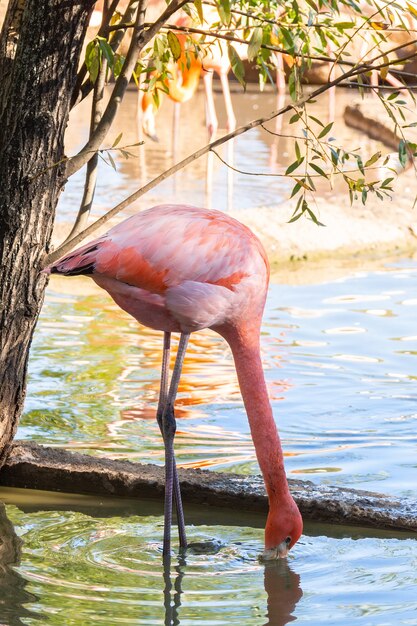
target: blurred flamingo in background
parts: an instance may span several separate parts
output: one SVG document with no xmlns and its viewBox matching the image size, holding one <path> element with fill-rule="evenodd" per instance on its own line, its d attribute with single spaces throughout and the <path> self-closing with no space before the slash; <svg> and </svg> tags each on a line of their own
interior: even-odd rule
<svg viewBox="0 0 417 626">
<path fill-rule="evenodd" d="M 218 127 L 218 120 L 213 97 L 213 76 L 216 72 L 219 76 L 223 93 L 227 121 L 225 126 L 229 132 L 236 128 L 236 121 L 230 91 L 228 76 L 231 66 L 226 41 L 205 37 L 204 52 L 200 59 L 190 50 L 187 64 L 186 49 L 187 35 L 180 31 L 174 31 L 182 47 L 182 53 L 176 64 L 172 63 L 169 68 L 172 77 L 164 81 L 168 96 L 177 104 L 184 103 L 190 100 L 194 95 L 198 87 L 201 71 L 204 80 L 206 115 L 206 125 L 210 141 L 215 137 Z M 144 133 L 152 139 L 157 140 L 155 117 L 157 111 L 152 92 L 147 91 L 142 95 L 141 108 L 143 113 L 142 126 Z M 205 23 L 209 25 L 219 19 L 218 13 L 215 7 L 207 6 L 204 10 Z M 177 26 L 186 28 L 188 27 L 197 26 L 189 16 L 181 16 L 173 22 Z M 235 46 L 241 59 L 247 59 L 247 44 L 237 44 Z M 174 122 L 178 127 L 179 108 L 175 107 Z M 174 138 L 178 137 L 177 132 L 174 128 Z"/>
<path fill-rule="evenodd" d="M 269 279 L 269 265 L 262 244 L 247 227 L 221 212 L 182 205 L 162 205 L 142 212 L 120 223 L 104 235 L 78 249 L 52 265 L 48 271 L 68 276 L 88 275 L 111 295 L 118 305 L 143 325 L 164 332 L 162 371 L 157 418 L 164 441 L 166 482 L 163 556 L 170 555 L 173 495 L 176 502 L 180 546 L 187 546 L 179 483 L 174 453 L 174 439 L 176 428 L 174 405 L 183 362 L 190 333 L 205 328 L 212 328 L 227 341 L 232 351 L 240 387 L 260 468 L 262 472 L 269 500 L 269 511 L 265 531 L 265 560 L 285 557 L 302 533 L 302 520 L 299 510 L 290 493 L 285 473 L 281 444 L 274 420 L 265 382 L 260 355 L 260 328 Z M 168 387 L 169 371 L 170 341 L 172 331 L 180 333 L 179 346 L 171 381 Z"/>
<path fill-rule="evenodd" d="M 174 128 L 173 143 L 177 144 L 177 139 L 179 115 L 179 109 L 178 105 L 189 101 L 194 95 L 198 87 L 202 65 L 201 60 L 191 51 L 187 51 L 186 45 L 187 41 L 187 35 L 180 31 L 176 31 L 176 36 L 181 47 L 181 55 L 176 63 L 171 63 L 169 67 L 170 77 L 164 81 L 167 94 L 175 104 L 174 115 Z M 154 90 L 149 90 L 144 92 L 139 90 L 139 128 L 148 136 L 154 140 L 158 140 L 155 121 L 155 116 L 158 108 L 155 102 L 154 95 Z M 178 26 L 186 26 L 190 23 L 188 16 L 178 18 L 174 23 Z M 159 91 L 159 98 L 165 92 Z"/>
</svg>

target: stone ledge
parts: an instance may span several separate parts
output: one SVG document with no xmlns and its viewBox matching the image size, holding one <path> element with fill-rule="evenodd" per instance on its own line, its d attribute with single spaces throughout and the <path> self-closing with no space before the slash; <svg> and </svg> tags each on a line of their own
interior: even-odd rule
<svg viewBox="0 0 417 626">
<path fill-rule="evenodd" d="M 94 495 L 162 499 L 164 491 L 164 472 L 163 467 L 95 457 L 17 440 L 13 445 L 6 464 L 0 472 L 0 484 L 5 486 Z M 417 501 L 397 499 L 380 494 L 346 488 L 314 484 L 310 482 L 290 479 L 289 484 L 293 495 L 299 506 L 305 520 L 413 532 L 417 532 Z M 244 476 L 196 469 L 178 469 L 184 502 L 266 513 L 268 504 L 262 479 L 259 475 Z"/>
</svg>

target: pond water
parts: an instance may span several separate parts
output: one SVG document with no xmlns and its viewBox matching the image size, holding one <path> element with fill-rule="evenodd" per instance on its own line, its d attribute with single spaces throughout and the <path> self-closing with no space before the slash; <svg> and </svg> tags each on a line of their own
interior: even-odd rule
<svg viewBox="0 0 417 626">
<path fill-rule="evenodd" d="M 288 199 L 294 183 L 281 175 L 295 159 L 292 135 L 303 135 L 298 125 L 289 125 L 290 113 L 265 124 L 269 131 L 281 133 L 279 137 L 259 127 L 253 129 L 216 149 L 221 158 L 243 172 L 251 172 L 257 175 L 249 175 L 229 170 L 214 154 L 196 160 L 175 176 L 165 180 L 124 211 L 123 216 L 163 202 L 192 203 L 196 206 L 210 206 L 222 210 L 240 210 L 279 205 Z M 121 133 L 119 147 L 134 146 L 128 150 L 137 157 L 125 159 L 120 152 L 111 151 L 117 171 L 104 161 L 106 154 L 99 161 L 99 175 L 93 211 L 96 218 L 181 159 L 207 144 L 207 134 L 204 124 L 204 94 L 199 91 L 191 101 L 182 105 L 179 115 L 180 125 L 176 142 L 172 140 L 173 102 L 165 100 L 156 119 L 159 140 L 157 143 L 145 138 L 144 146 L 134 147 L 141 138 L 137 123 L 137 98 L 134 91 L 129 91 L 126 96 L 106 144 L 109 148 Z M 383 144 L 370 139 L 358 131 L 345 125 L 343 116 L 345 107 L 357 98 L 356 92 L 351 90 L 337 91 L 336 112 L 332 133 L 336 143 L 354 149 L 361 148 L 364 161 L 378 150 L 385 154 L 390 151 Z M 240 89 L 233 96 L 238 126 L 266 115 L 287 103 L 272 93 L 250 92 L 244 95 Z M 70 223 L 78 209 L 84 181 L 84 171 L 79 171 L 67 182 L 57 213 L 58 224 Z M 67 134 L 67 154 L 74 155 L 84 144 L 88 137 L 89 101 L 86 100 L 72 112 L 70 130 Z M 341 177 L 335 176 L 333 191 L 317 179 L 316 185 L 320 195 L 334 199 L 339 192 L 347 193 Z M 328 101 L 325 96 L 308 107 L 309 114 L 320 118 L 325 125 L 329 120 Z M 215 93 L 215 102 L 219 117 L 220 134 L 224 133 L 226 123 L 221 93 Z M 410 208 L 415 194 L 410 190 Z"/>
<path fill-rule="evenodd" d="M 0 512 L 0 625 L 39 624 L 82 626 L 86 624 L 279 626 L 289 623 L 378 625 L 417 624 L 417 546 L 414 536 L 307 524 L 303 536 L 286 561 L 265 567 L 257 560 L 262 548 L 264 520 L 260 516 L 210 509 L 185 508 L 190 540 L 215 539 L 212 552 L 174 555 L 169 574 L 161 565 L 162 509 L 159 503 L 66 496 L 0 488 L 0 499 L 7 505 Z M 262 355 L 273 408 L 282 437 L 288 476 L 417 498 L 416 423 L 417 333 L 417 262 L 409 258 L 386 263 L 363 263 L 359 269 L 342 270 L 335 278 L 333 266 L 307 280 L 304 269 L 275 277 L 270 288 L 262 332 Z M 87 279 L 52 278 L 32 348 L 27 402 L 17 437 L 91 454 L 163 464 L 163 453 L 155 418 L 162 339 L 160 334 L 138 326 Z M 180 387 L 176 413 L 178 420 L 176 450 L 179 465 L 253 474 L 258 469 L 229 349 L 215 333 L 203 332 L 192 335 Z M 167 181 L 129 211 L 170 199 L 227 208 L 227 198 L 236 207 L 262 206 L 285 197 L 289 190 L 279 177 L 268 182 L 236 176 L 231 193 L 227 170 L 215 164 L 212 196 L 204 192 L 205 166 L 197 162 L 176 181 Z M 161 144 L 146 146 L 146 172 L 138 161 L 120 161 L 118 172 L 106 169 L 106 184 L 98 189 L 96 216 L 170 164 L 168 112 L 161 119 Z M 276 150 L 269 135 L 251 133 L 235 142 L 235 158 L 242 169 L 275 167 Z M 82 185 L 81 174 L 67 185 L 57 222 L 64 227 L 74 214 Z M 180 157 L 204 142 L 204 130 L 187 111 L 190 122 L 181 129 Z M 245 119 L 271 109 L 274 97 L 249 95 L 237 112 Z M 72 121 L 69 154 L 81 143 L 86 131 L 82 113 Z M 124 144 L 137 142 L 136 130 L 123 116 Z M 279 142 L 280 165 L 290 162 L 284 139 Z M 134 97 L 130 95 L 126 106 L 134 108 Z M 203 106 L 199 93 L 195 110 Z"/>
<path fill-rule="evenodd" d="M 7 504 L 7 516 L 0 510 L 3 564 L 0 568 L 0 624 L 44 624 L 72 626 L 125 624 L 132 626 L 155 625 L 216 626 L 283 626 L 295 620 L 317 626 L 325 624 L 350 624 L 371 625 L 416 624 L 417 599 L 415 594 L 417 557 L 415 540 L 406 536 L 329 526 L 307 525 L 303 537 L 288 559 L 265 566 L 258 561 L 263 535 L 261 518 L 240 513 L 237 525 L 235 513 L 212 509 L 200 510 L 185 507 L 190 541 L 216 540 L 216 548 L 209 552 L 188 550 L 186 555 L 173 557 L 170 570 L 162 568 L 161 543 L 157 537 L 162 530 L 162 510 L 159 504 L 124 500 L 95 500 L 91 497 L 59 496 L 34 491 L 24 497 L 17 491 L 1 488 L 0 495 Z"/>
</svg>

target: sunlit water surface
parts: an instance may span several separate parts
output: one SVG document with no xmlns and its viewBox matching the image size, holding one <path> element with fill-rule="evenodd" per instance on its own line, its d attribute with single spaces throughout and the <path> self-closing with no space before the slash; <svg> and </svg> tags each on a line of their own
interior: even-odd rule
<svg viewBox="0 0 417 626">
<path fill-rule="evenodd" d="M 0 624 L 113 625 L 196 625 L 277 626 L 296 620 L 303 624 L 417 625 L 417 548 L 414 538 L 310 525 L 287 561 L 266 568 L 257 561 L 262 548 L 264 520 L 253 515 L 186 509 L 190 541 L 214 539 L 212 552 L 189 552 L 184 558 L 174 557 L 170 577 L 165 576 L 161 564 L 162 511 L 159 504 L 60 497 L 1 489 L 0 498 L 6 502 L 6 511 L 0 514 Z M 281 432 L 288 476 L 417 498 L 416 424 L 417 330 L 417 263 L 405 261 L 370 270 L 351 271 L 335 281 L 321 278 L 306 285 L 288 284 L 287 277 L 271 285 L 263 327 L 262 354 L 274 413 Z M 52 280 L 32 348 L 28 397 L 18 437 L 92 454 L 163 464 L 162 445 L 155 422 L 162 339 L 159 333 L 141 328 L 86 279 L 56 280 Z M 176 413 L 178 420 L 176 451 L 180 465 L 245 473 L 258 471 L 229 349 L 219 337 L 206 331 L 192 336 L 179 391 Z M 281 179 L 235 177 L 233 189 L 226 170 L 214 162 L 212 199 L 204 193 L 205 163 L 197 162 L 176 180 L 167 181 L 132 208 L 174 199 L 221 208 L 251 208 L 274 203 L 288 196 L 289 186 Z M 97 215 L 173 162 L 168 150 L 170 121 L 166 116 L 160 124 L 161 144 L 147 146 L 146 162 L 118 159 L 118 173 L 105 169 L 105 185 L 99 186 L 95 211 Z M 268 134 L 254 131 L 235 142 L 235 163 L 242 169 L 276 171 L 291 162 L 285 138 L 276 143 Z M 180 157 L 206 141 L 201 118 L 186 111 L 180 139 Z M 76 210 L 82 187 L 82 174 L 73 177 L 65 192 L 57 221 L 68 222 Z M 250 94 L 238 109 L 241 122 L 273 109 L 273 95 L 257 98 Z M 74 120 L 67 153 L 73 153 L 86 137 L 85 114 Z M 120 122 L 125 144 L 137 141 L 136 130 L 126 115 Z M 337 133 L 347 133 L 356 142 L 359 136 L 343 127 Z M 199 93 L 193 111 L 204 105 Z M 134 111 L 134 96 L 126 102 Z M 336 107 L 340 119 L 344 107 Z"/>
</svg>

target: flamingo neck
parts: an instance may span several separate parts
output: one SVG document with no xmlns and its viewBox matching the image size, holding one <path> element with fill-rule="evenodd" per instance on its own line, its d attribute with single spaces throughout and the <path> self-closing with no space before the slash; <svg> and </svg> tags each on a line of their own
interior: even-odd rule
<svg viewBox="0 0 417 626">
<path fill-rule="evenodd" d="M 259 331 L 238 331 L 225 337 L 231 347 L 235 363 L 240 388 L 248 418 L 252 437 L 258 461 L 264 480 L 271 510 L 281 507 L 283 503 L 292 500 L 287 482 L 284 465 L 283 454 L 280 439 L 274 419 L 265 381 L 260 354 L 259 337 Z"/>
</svg>

